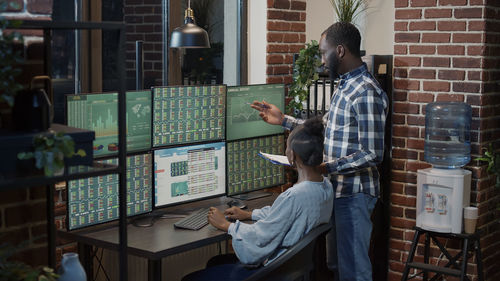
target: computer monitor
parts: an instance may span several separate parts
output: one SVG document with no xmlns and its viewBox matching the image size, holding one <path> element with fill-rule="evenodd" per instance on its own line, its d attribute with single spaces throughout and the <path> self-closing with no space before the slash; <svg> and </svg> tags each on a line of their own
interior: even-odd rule
<svg viewBox="0 0 500 281">
<path fill-rule="evenodd" d="M 241 199 L 247 199 L 243 194 L 269 187 L 284 184 L 284 170 L 283 166 L 274 164 L 262 158 L 257 154 L 261 151 L 266 153 L 284 155 L 284 135 L 274 135 L 272 136 L 260 137 L 249 139 L 239 140 L 227 142 L 227 195 L 230 196 L 240 195 Z"/>
<path fill-rule="evenodd" d="M 68 126 L 91 130 L 95 131 L 95 140 L 93 146 L 93 152 L 95 157 L 106 156 L 116 154 L 118 150 L 118 93 L 94 93 L 90 94 L 67 95 L 67 104 L 66 109 Z M 148 89 L 144 91 L 130 91 L 126 92 L 126 117 L 127 149 L 129 152 L 150 150 L 151 144 L 151 93 Z"/>
<path fill-rule="evenodd" d="M 68 229 L 71 230 L 114 220 L 119 218 L 119 177 L 117 173 L 101 176 L 69 181 L 67 183 L 67 191 L 68 193 L 67 206 L 68 211 L 67 220 Z M 127 156 L 127 166 L 126 170 L 127 180 L 127 215 L 132 216 L 149 212 L 152 210 L 152 157 L 151 153 L 146 153 Z M 118 164 L 118 158 L 114 158 L 99 161 L 108 164 Z"/>
<path fill-rule="evenodd" d="M 156 87 L 152 88 L 153 96 L 153 119 L 152 123 L 153 131 L 153 146 L 157 147 L 211 141 L 223 140 L 225 137 L 225 108 L 226 86 L 222 85 L 209 85 L 205 86 L 190 86 Z"/>
<path fill-rule="evenodd" d="M 282 127 L 265 123 L 261 118 L 258 111 L 249 106 L 254 101 L 264 101 L 276 105 L 284 113 L 284 98 L 285 94 L 284 85 L 280 84 L 267 84 L 265 85 L 253 85 L 228 87 L 227 92 L 227 103 L 226 138 L 228 141 L 282 133 L 284 131 Z"/>
<path fill-rule="evenodd" d="M 209 143 L 202 144 L 160 149 L 154 151 L 154 207 L 159 207 L 203 199 L 225 194 L 226 178 L 225 165 L 226 147 L 224 142 Z"/>
</svg>

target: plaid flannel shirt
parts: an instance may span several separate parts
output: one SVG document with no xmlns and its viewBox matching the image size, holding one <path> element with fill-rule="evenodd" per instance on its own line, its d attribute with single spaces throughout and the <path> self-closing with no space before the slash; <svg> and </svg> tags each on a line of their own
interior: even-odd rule
<svg viewBox="0 0 500 281">
<path fill-rule="evenodd" d="M 379 173 L 376 166 L 383 160 L 384 146 L 384 132 L 389 102 L 386 94 L 372 75 L 368 72 L 366 63 L 352 71 L 341 75 L 338 85 L 331 99 L 329 110 L 323 118 L 325 125 L 324 160 L 334 188 L 336 198 L 349 196 L 353 194 L 362 192 L 378 197 L 380 193 L 379 182 Z M 282 126 L 290 130 L 304 121 L 286 115 Z"/>
</svg>

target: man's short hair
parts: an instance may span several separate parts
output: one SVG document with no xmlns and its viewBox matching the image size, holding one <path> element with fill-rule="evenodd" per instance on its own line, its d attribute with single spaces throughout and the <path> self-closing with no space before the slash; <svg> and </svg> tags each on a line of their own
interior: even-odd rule
<svg viewBox="0 0 500 281">
<path fill-rule="evenodd" d="M 325 36 L 326 41 L 329 45 L 334 46 L 342 45 L 348 49 L 350 53 L 357 57 L 360 57 L 360 46 L 361 38 L 359 30 L 352 24 L 347 22 L 336 22 L 329 27 L 321 34 Z"/>
</svg>

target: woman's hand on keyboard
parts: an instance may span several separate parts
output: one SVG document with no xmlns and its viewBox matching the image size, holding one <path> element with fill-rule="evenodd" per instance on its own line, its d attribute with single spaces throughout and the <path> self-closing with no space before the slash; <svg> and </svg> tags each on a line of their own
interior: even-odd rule
<svg viewBox="0 0 500 281">
<path fill-rule="evenodd" d="M 238 207 L 232 206 L 234 207 L 229 208 L 224 211 L 224 214 L 227 218 L 235 220 L 251 220 L 251 216 L 252 212 L 243 210 Z"/>
<path fill-rule="evenodd" d="M 211 207 L 208 213 L 207 218 L 208 222 L 213 226 L 217 228 L 226 232 L 227 232 L 230 224 L 230 222 L 226 220 L 226 219 L 223 213 L 216 208 L 215 207 Z"/>
</svg>

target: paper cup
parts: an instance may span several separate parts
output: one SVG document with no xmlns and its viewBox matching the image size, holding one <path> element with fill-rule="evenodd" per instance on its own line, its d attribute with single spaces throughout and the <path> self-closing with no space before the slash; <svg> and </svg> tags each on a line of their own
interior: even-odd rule
<svg viewBox="0 0 500 281">
<path fill-rule="evenodd" d="M 465 207 L 464 210 L 464 229 L 465 233 L 471 234 L 475 232 L 478 218 L 478 208 L 474 207 Z"/>
</svg>

